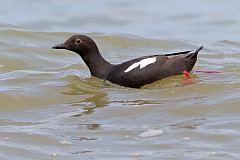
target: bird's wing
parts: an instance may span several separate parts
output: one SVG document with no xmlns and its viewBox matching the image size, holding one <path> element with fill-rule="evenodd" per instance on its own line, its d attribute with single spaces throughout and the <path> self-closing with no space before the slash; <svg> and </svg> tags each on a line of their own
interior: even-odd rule
<svg viewBox="0 0 240 160">
<path fill-rule="evenodd" d="M 176 52 L 174 53 L 164 54 L 161 56 L 172 56 L 176 55 L 187 54 L 191 52 L 193 50 L 187 50 L 189 51 Z"/>
<path fill-rule="evenodd" d="M 120 66 L 116 66 L 116 69 L 110 74 L 112 75 L 108 77 L 108 81 L 109 80 L 113 82 L 124 86 L 128 86 L 138 88 L 143 85 L 149 83 L 150 83 L 156 80 L 156 77 L 160 76 L 159 73 L 165 72 L 166 68 L 165 69 L 164 64 L 167 59 L 167 57 L 163 56 L 150 56 L 142 58 L 143 57 L 129 61 L 119 65 Z M 145 65 L 141 68 L 141 63 L 138 63 L 143 59 L 149 58 L 153 58 L 156 57 L 156 62 L 154 61 L 150 62 L 149 64 Z M 136 67 L 135 65 L 136 63 Z"/>
</svg>

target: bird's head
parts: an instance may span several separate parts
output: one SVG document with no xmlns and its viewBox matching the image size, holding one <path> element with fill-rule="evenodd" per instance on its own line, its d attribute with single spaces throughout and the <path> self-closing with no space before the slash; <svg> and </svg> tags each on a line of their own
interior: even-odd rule
<svg viewBox="0 0 240 160">
<path fill-rule="evenodd" d="M 56 45 L 51 48 L 56 49 L 64 49 L 75 52 L 81 56 L 86 56 L 84 55 L 93 52 L 98 51 L 96 44 L 90 37 L 83 35 L 74 35 L 69 38 L 63 43 Z"/>
</svg>

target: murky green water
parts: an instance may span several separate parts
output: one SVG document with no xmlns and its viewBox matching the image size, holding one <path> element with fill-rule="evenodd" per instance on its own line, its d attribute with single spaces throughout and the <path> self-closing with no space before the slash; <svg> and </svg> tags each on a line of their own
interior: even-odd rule
<svg viewBox="0 0 240 160">
<path fill-rule="evenodd" d="M 1 1 L 0 15 L 0 160 L 11 160 L 84 159 L 128 159 L 132 160 L 151 159 L 181 160 L 186 159 L 222 159 L 239 159 L 240 138 L 240 125 L 239 121 L 240 105 L 240 29 L 239 2 L 235 0 L 225 1 L 209 1 L 205 0 L 193 1 L 140 1 L 82 1 L 72 0 L 54 1 L 34 1 L 24 0 L 20 2 L 16 0 Z M 199 58 L 192 74 L 191 84 L 182 76 L 173 76 L 146 86 L 140 89 L 133 89 L 117 86 L 90 76 L 89 70 L 81 59 L 72 52 L 49 49 L 55 44 L 62 42 L 67 38 L 76 33 L 86 34 L 90 36 L 96 41 L 103 56 L 112 63 L 120 63 L 135 57 L 193 49 L 202 45 L 206 48 L 199 54 Z M 196 70 L 215 70 L 221 73 L 203 73 Z"/>
</svg>

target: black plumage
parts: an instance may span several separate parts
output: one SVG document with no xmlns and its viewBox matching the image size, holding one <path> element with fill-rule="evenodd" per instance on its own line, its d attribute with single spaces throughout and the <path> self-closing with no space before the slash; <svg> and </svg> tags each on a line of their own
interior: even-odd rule
<svg viewBox="0 0 240 160">
<path fill-rule="evenodd" d="M 198 53 L 203 47 L 202 46 L 195 51 L 186 51 L 168 54 L 162 55 L 156 55 L 146 56 L 130 60 L 126 62 L 119 64 L 115 65 L 111 64 L 104 59 L 100 53 L 96 44 L 91 38 L 84 35 L 74 35 L 62 44 L 57 45 L 51 48 L 58 49 L 64 49 L 72 51 L 80 55 L 88 67 L 90 71 L 92 76 L 107 80 L 111 82 L 119 85 L 128 87 L 139 88 L 144 85 L 174 75 L 182 74 L 185 70 L 190 72 L 194 66 L 196 62 Z"/>
</svg>

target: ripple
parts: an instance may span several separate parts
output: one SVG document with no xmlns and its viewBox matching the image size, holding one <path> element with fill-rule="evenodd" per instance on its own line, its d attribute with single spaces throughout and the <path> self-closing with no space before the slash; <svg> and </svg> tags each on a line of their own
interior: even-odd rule
<svg viewBox="0 0 240 160">
<path fill-rule="evenodd" d="M 188 84 L 182 75 L 170 77 L 145 86 L 140 89 L 133 89 L 119 86 L 90 76 L 89 70 L 79 56 L 67 51 L 54 51 L 49 48 L 56 43 L 61 42 L 68 36 L 74 34 L 69 32 L 37 32 L 29 30 L 15 29 L 10 28 L 0 30 L 1 40 L 0 65 L 0 99 L 1 103 L 0 138 L 0 157 L 4 159 L 10 158 L 17 159 L 22 155 L 31 159 L 36 159 L 40 157 L 44 159 L 55 158 L 68 158 L 77 159 L 81 156 L 86 157 L 116 157 L 116 152 L 120 156 L 130 157 L 153 158 L 166 157 L 172 159 L 182 158 L 189 159 L 216 157 L 233 158 L 239 156 L 237 137 L 239 133 L 237 124 L 239 109 L 239 88 L 240 83 L 239 76 L 239 46 L 237 41 L 220 41 L 206 44 L 204 51 L 200 55 L 197 63 L 191 75 L 192 82 Z M 87 33 L 96 40 L 104 57 L 114 63 L 119 63 L 135 57 L 148 54 L 158 54 L 187 49 L 195 49 L 200 43 L 186 40 L 156 39 L 131 35 L 95 33 Z M 142 138 L 138 135 L 144 131 L 164 129 L 164 134 L 147 138 Z M 216 73 L 206 72 L 196 72 L 199 70 L 216 71 Z"/>
</svg>

